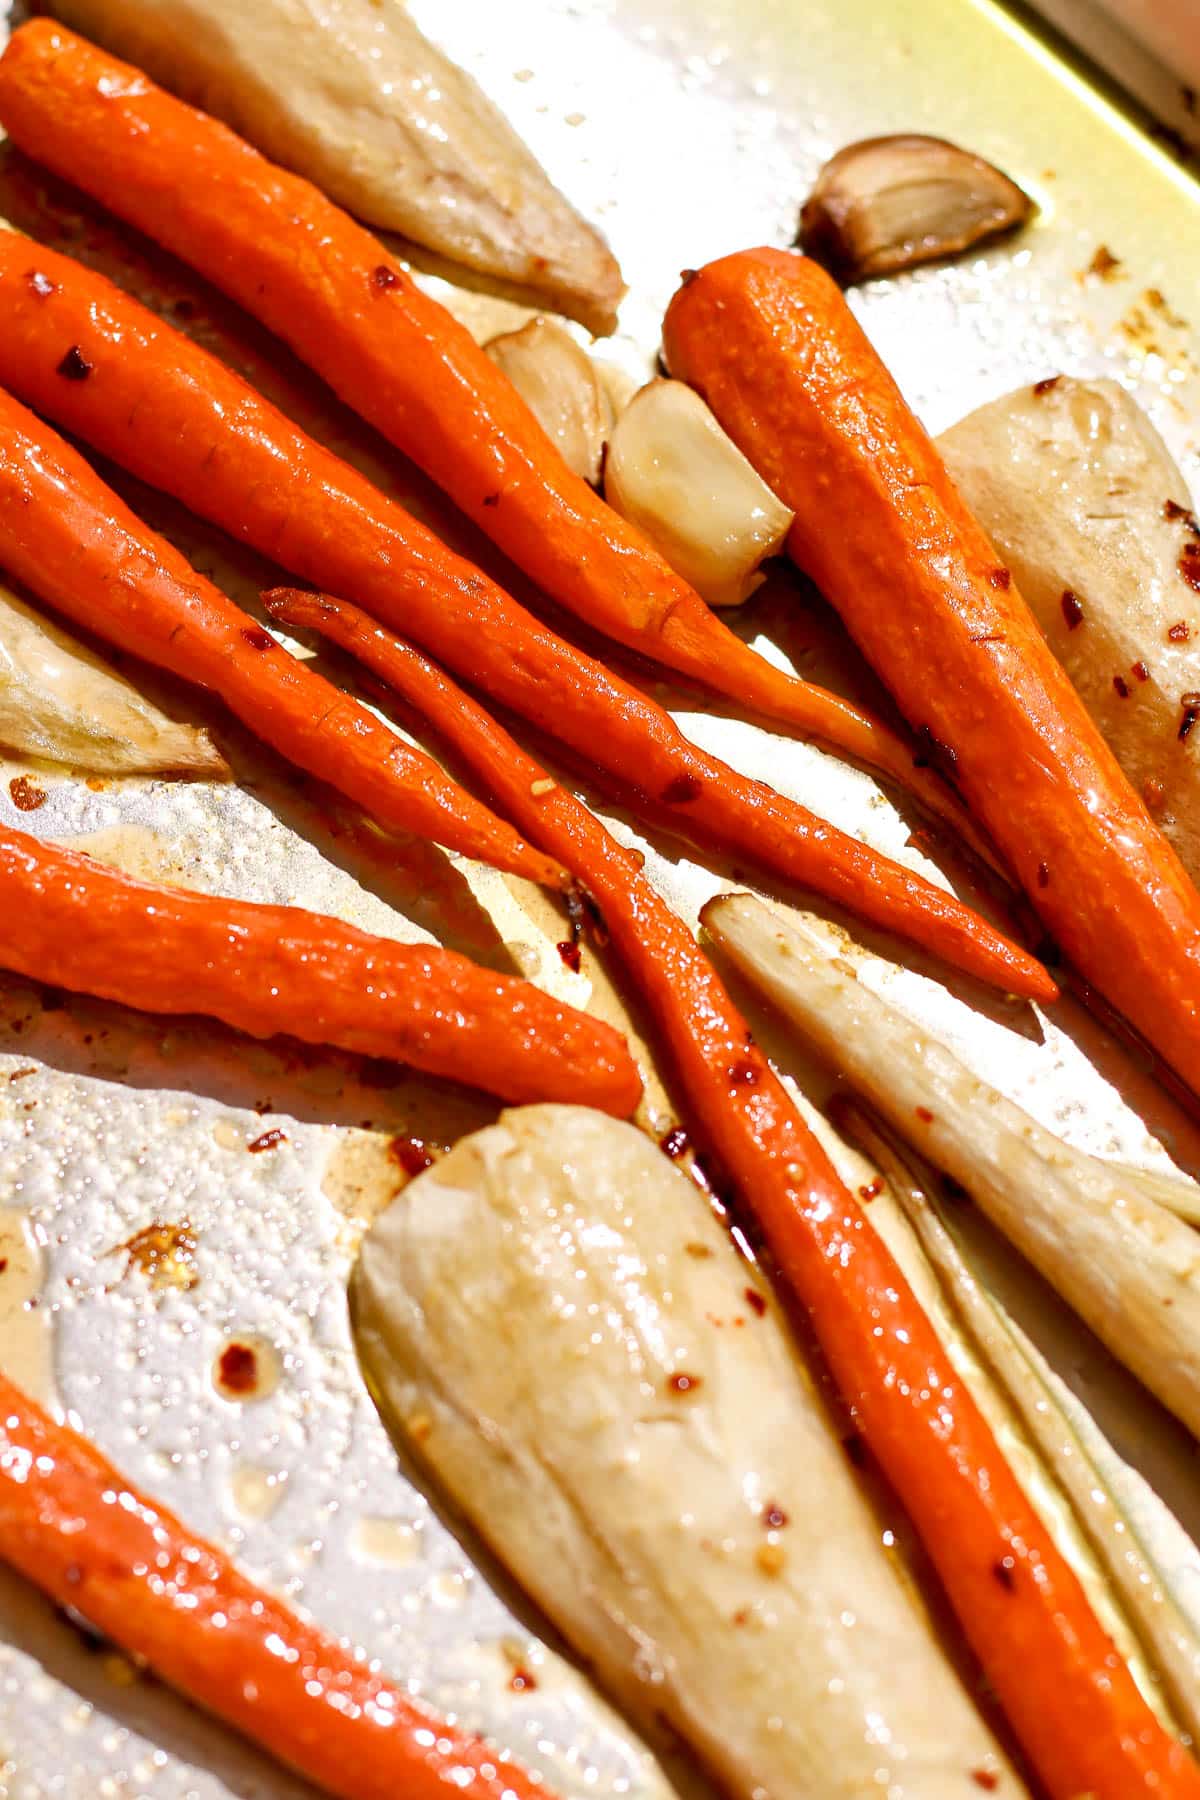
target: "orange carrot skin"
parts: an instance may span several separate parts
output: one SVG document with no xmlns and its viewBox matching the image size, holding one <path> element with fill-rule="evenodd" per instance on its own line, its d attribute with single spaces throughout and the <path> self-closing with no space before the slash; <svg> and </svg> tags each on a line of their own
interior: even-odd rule
<svg viewBox="0 0 1200 1800">
<path fill-rule="evenodd" d="M 20 146 L 198 268 L 283 339 L 354 408 L 431 475 L 484 531 L 551 596 L 600 631 L 755 710 L 874 767 L 971 838 L 971 826 L 949 790 L 890 729 L 841 698 L 778 670 L 734 635 L 632 525 L 613 512 L 565 463 L 508 380 L 455 318 L 387 262 L 378 240 L 306 181 L 273 165 L 216 121 L 169 96 L 125 65 L 49 21 L 35 21 L 15 34 L 0 66 L 0 115 Z"/>
<path fill-rule="evenodd" d="M 0 1373 L 0 1556 L 55 1601 L 78 1611 L 113 1643 L 144 1659 L 156 1675 L 340 1800 L 448 1800 L 463 1788 L 488 1800 L 554 1800 L 548 1790 L 481 1742 L 413 1704 L 402 1686 L 373 1673 L 336 1642 L 244 1577 L 224 1554 L 135 1490 L 89 1441 L 47 1414 Z"/>
<path fill-rule="evenodd" d="M 621 1117 L 631 1114 L 641 1093 L 640 1078 L 620 1032 L 559 1002 L 522 980 L 485 971 L 456 953 L 374 937 L 333 919 L 294 908 L 217 898 L 136 880 L 81 855 L 6 828 L 0 836 L 0 966 L 47 984 L 98 996 L 151 1013 L 203 1013 L 260 1039 L 279 1033 L 377 1058 L 393 1059 L 498 1094 L 509 1101 L 560 1100 L 592 1105 Z"/>
<path fill-rule="evenodd" d="M 101 277 L 67 258 L 0 231 L 0 379 L 41 411 L 307 581 L 346 593 L 581 757 L 616 774 L 636 811 L 639 803 L 692 844 L 728 850 L 908 938 L 981 979 L 1044 1000 L 1057 991 L 1042 967 L 959 901 L 689 744 L 665 711 L 599 663 L 568 644 L 339 459 L 310 439 L 223 365 Z M 72 349 L 91 366 L 86 380 L 64 379 L 61 361 Z"/>
<path fill-rule="evenodd" d="M 678 291 L 666 316 L 665 343 L 672 370 L 698 387 L 741 449 L 797 515 L 788 548 L 835 606 L 915 728 L 924 728 L 955 754 L 957 782 L 1018 876 L 1046 926 L 1084 977 L 1108 998 L 1194 1089 L 1200 1067 L 1200 895 L 1120 769 L 984 533 L 954 488 L 937 451 L 908 408 L 833 281 L 812 260 L 762 248 L 714 262 Z"/>
<path fill-rule="evenodd" d="M 250 728 L 302 768 L 331 782 L 386 828 L 413 833 L 554 888 L 562 885 L 563 871 L 442 772 L 436 762 L 377 721 L 373 714 L 295 658 L 186 562 L 176 549 L 140 522 L 73 449 L 9 395 L 0 389 L 0 563 L 48 604 L 111 643 L 217 694 Z"/>
<path fill-rule="evenodd" d="M 533 838 L 561 857 L 596 896 L 615 949 L 636 983 L 677 1067 L 692 1121 L 738 1186 L 743 1202 L 758 1221 L 779 1270 L 804 1305 L 836 1382 L 876 1458 L 912 1517 L 964 1628 L 1051 1800 L 1151 1800 L 1200 1800 L 1200 1770 L 1155 1719 L 1088 1603 L 1076 1577 L 1049 1538 L 889 1250 L 841 1181 L 753 1040 L 712 965 L 627 852 L 569 792 L 534 793 L 540 766 L 434 665 L 346 603 L 324 596 L 281 593 L 266 597 L 271 610 L 293 625 L 318 629 L 352 653 L 422 712 Z"/>
</svg>

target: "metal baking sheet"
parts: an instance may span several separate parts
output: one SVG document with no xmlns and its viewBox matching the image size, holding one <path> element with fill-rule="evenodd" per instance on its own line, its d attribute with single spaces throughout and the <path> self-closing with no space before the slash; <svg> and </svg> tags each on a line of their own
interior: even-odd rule
<svg viewBox="0 0 1200 1800">
<path fill-rule="evenodd" d="M 0 1220 L 10 1262 L 0 1290 L 0 1355 L 60 1404 L 132 1478 L 234 1552 L 249 1571 L 572 1795 L 649 1797 L 697 1785 L 674 1760 L 643 1745 L 466 1553 L 400 1470 L 359 1376 L 348 1328 L 344 1284 L 363 1228 L 403 1181 L 388 1144 L 397 1132 L 444 1143 L 493 1115 L 487 1103 L 433 1083 L 286 1046 L 261 1046 L 203 1022 L 158 1022 L 0 977 Z M 1113 375 L 1134 388 L 1193 480 L 1200 461 L 1197 335 L 1181 318 L 1200 289 L 1200 210 L 1192 181 L 1008 14 L 984 0 L 707 0 L 414 1 L 417 19 L 492 91 L 560 184 L 609 234 L 632 284 L 618 337 L 598 350 L 615 384 L 629 387 L 651 371 L 662 310 L 682 268 L 752 241 L 789 242 L 798 206 L 824 156 L 853 137 L 905 127 L 955 137 L 1000 162 L 1037 195 L 1039 222 L 1015 244 L 861 291 L 854 302 L 913 403 L 933 430 L 1011 386 L 1058 370 Z M 239 784 L 93 783 L 15 764 L 1 771 L 0 817 L 161 879 L 245 898 L 303 903 L 402 939 L 437 938 L 620 1018 L 611 973 L 590 953 L 576 975 L 554 953 L 562 924 L 544 895 L 423 845 L 385 844 L 336 798 L 281 768 L 222 718 L 210 718 Z M 0 1578 L 0 1794 L 6 1798 L 296 1796 L 309 1791 L 66 1625 L 19 1583 Z M 992 1005 L 874 954 L 865 973 L 1031 1112 L 1081 1146 L 1135 1163 L 1200 1168 L 1200 1135 L 1125 1052 L 1069 1002 L 1045 1016 Z M 0 163 L 0 215 L 105 269 L 233 361 L 316 431 L 484 561 L 486 554 L 419 479 L 200 284 L 10 157 Z M 1148 1483 L 1139 1504 L 1183 1601 L 1200 1617 L 1200 1554 L 1171 1529 L 1153 1490 L 1198 1533 L 1195 1445 L 983 1234 L 975 1248 L 998 1287 Z M 910 825 L 861 773 L 661 689 L 691 736 L 902 861 L 942 879 L 910 840 Z M 857 694 L 873 690 L 833 622 L 789 581 L 772 583 L 741 625 L 767 653 Z M 252 610 L 269 570 L 128 482 L 135 504 Z M 666 896 L 688 919 L 730 876 L 639 835 L 617 818 Z M 272 1348 L 274 1391 L 249 1405 L 221 1399 L 211 1373 L 224 1342 L 253 1335 Z M 753 1024 L 799 1090 L 819 1103 L 830 1083 L 757 1014 Z M 429 281 L 482 335 L 519 313 Z M 174 1227 L 182 1254 L 158 1265 L 136 1252 L 154 1226 Z M 47 797 L 34 813 L 12 807 L 8 781 L 28 773 Z M 1086 273 L 1100 244 L 1120 260 L 1107 281 Z M 674 1115 L 657 1083 L 649 1107 L 663 1127 Z M 187 694 L 167 693 L 180 715 L 200 717 Z M 514 1690 L 516 1664 L 535 1677 Z"/>
</svg>

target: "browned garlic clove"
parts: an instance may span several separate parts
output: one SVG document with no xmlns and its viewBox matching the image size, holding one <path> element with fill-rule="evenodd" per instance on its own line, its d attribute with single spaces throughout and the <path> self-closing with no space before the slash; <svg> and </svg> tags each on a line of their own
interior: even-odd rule
<svg viewBox="0 0 1200 1800">
<path fill-rule="evenodd" d="M 605 440 L 611 423 L 611 408 L 591 359 L 565 329 L 540 315 L 518 330 L 492 338 L 485 346 L 486 354 L 505 372 L 573 472 L 595 485 L 599 482 Z"/>
<path fill-rule="evenodd" d="M 861 140 L 842 149 L 825 164 L 801 213 L 800 242 L 806 251 L 844 282 L 891 273 L 953 255 L 1026 222 L 1036 209 L 1031 198 L 993 164 L 945 140 L 915 133 Z"/>
<path fill-rule="evenodd" d="M 672 380 L 655 380 L 640 390 L 620 417 L 611 437 L 605 467 L 605 495 L 611 506 L 648 535 L 667 562 L 713 606 L 740 605 L 760 582 L 759 564 L 781 549 L 793 517 L 721 428 L 703 400 L 688 385 Z"/>
</svg>

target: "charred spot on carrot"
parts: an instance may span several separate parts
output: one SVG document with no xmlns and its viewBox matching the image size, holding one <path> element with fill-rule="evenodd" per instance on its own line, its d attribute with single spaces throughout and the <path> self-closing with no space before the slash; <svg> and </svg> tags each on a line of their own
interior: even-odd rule
<svg viewBox="0 0 1200 1800">
<path fill-rule="evenodd" d="M 695 800 L 701 792 L 701 783 L 695 778 L 685 773 L 673 777 L 662 790 L 660 798 L 666 804 L 685 804 Z"/>
<path fill-rule="evenodd" d="M 241 635 L 244 641 L 254 649 L 262 651 L 270 650 L 276 647 L 276 641 L 270 632 L 259 626 L 249 626 L 241 629 Z"/>
<path fill-rule="evenodd" d="M 389 291 L 402 285 L 402 278 L 398 273 L 385 265 L 378 265 L 373 269 L 371 277 L 372 284 L 378 291 Z"/>
</svg>

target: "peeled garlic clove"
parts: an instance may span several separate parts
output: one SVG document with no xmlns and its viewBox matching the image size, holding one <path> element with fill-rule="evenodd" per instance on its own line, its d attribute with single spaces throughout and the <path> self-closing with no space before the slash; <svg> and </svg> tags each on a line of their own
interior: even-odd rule
<svg viewBox="0 0 1200 1800">
<path fill-rule="evenodd" d="M 639 391 L 619 418 L 610 440 L 605 467 L 605 496 L 609 503 L 650 538 L 667 562 L 713 606 L 740 605 L 760 582 L 759 564 L 780 550 L 793 518 L 721 428 L 703 400 L 683 382 L 657 379 Z"/>
<path fill-rule="evenodd" d="M 598 484 L 605 440 L 611 421 L 611 410 L 591 359 L 564 329 L 544 317 L 534 318 L 519 330 L 494 337 L 485 346 L 486 353 L 509 378 L 572 470 L 594 485 Z"/>
<path fill-rule="evenodd" d="M 995 166 L 945 140 L 917 134 L 902 134 L 859 141 L 839 151 L 823 168 L 801 214 L 800 242 L 805 250 L 844 282 L 889 273 L 952 255 L 1028 221 L 1035 209 L 1031 199 Z"/>
<path fill-rule="evenodd" d="M 171 720 L 92 652 L 9 591 L 0 586 L 0 745 L 22 756 L 104 775 L 179 775 L 216 780 L 228 780 L 232 772 L 204 730 Z"/>
</svg>

